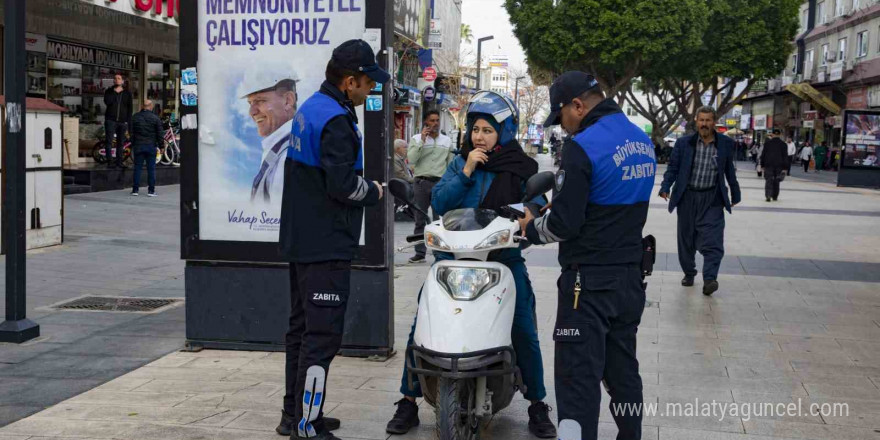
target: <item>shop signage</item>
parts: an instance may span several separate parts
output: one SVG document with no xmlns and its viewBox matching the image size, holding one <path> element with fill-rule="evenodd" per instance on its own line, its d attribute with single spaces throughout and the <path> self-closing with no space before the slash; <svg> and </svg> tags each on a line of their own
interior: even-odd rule
<svg viewBox="0 0 880 440">
<path fill-rule="evenodd" d="M 422 41 L 418 37 L 421 33 L 419 30 L 419 16 L 423 9 L 422 2 L 409 0 L 394 0 L 394 17 L 395 33 L 400 35 L 421 45 Z"/>
<path fill-rule="evenodd" d="M 179 4 L 174 0 L 129 0 L 133 9 L 138 12 L 147 12 L 153 15 L 163 15 L 163 5 L 165 11 L 164 13 L 167 17 L 172 18 L 176 17 L 179 12 Z M 118 0 L 108 0 L 114 2 Z"/>
<path fill-rule="evenodd" d="M 817 111 L 805 111 L 807 112 L 803 112 L 803 119 L 806 121 L 811 121 L 817 119 Z"/>
<path fill-rule="evenodd" d="M 179 15 L 180 0 L 80 0 L 81 2 L 114 10 L 120 12 L 145 18 L 176 26 Z M 219 0 L 209 0 L 216 3 Z"/>
<path fill-rule="evenodd" d="M 743 130 L 747 130 L 750 128 L 751 122 L 751 115 L 746 113 L 745 113 L 741 115 L 740 124 L 740 129 Z"/>
<path fill-rule="evenodd" d="M 880 107 L 880 84 L 874 85 L 869 87 L 867 92 L 868 98 L 868 106 L 872 108 L 875 107 Z"/>
<path fill-rule="evenodd" d="M 750 89 L 751 94 L 752 93 L 762 93 L 767 91 L 768 81 L 766 80 L 759 80 L 755 81 Z"/>
<path fill-rule="evenodd" d="M 26 33 L 25 38 L 25 47 L 26 51 L 38 52 L 45 53 L 47 49 L 47 39 L 45 35 L 36 34 L 30 33 Z"/>
<path fill-rule="evenodd" d="M 126 70 L 138 70 L 138 57 L 133 54 L 113 51 L 71 43 L 49 40 L 47 43 L 47 54 L 48 58 L 82 64 L 87 64 Z"/>
<path fill-rule="evenodd" d="M 430 31 L 429 35 L 428 48 L 438 50 L 442 50 L 443 33 L 442 32 L 442 21 L 439 19 L 432 19 L 430 25 Z"/>
<path fill-rule="evenodd" d="M 433 67 L 429 67 L 423 70 L 423 79 L 430 82 L 433 81 L 437 78 L 437 71 Z"/>
<path fill-rule="evenodd" d="M 754 120 L 755 120 L 754 129 L 757 130 L 767 130 L 767 122 L 768 116 L 766 115 L 755 115 Z"/>
<path fill-rule="evenodd" d="M 864 109 L 868 108 L 868 89 L 865 87 L 857 87 L 859 88 L 850 89 L 847 93 L 847 101 L 846 108 L 851 109 Z"/>
<path fill-rule="evenodd" d="M 806 121 L 806 119 L 803 123 L 803 128 L 807 128 L 811 129 L 814 128 L 815 123 L 816 122 L 812 120 Z"/>
<path fill-rule="evenodd" d="M 844 61 L 839 61 L 830 65 L 830 81 L 834 81 L 841 80 L 843 75 L 844 67 Z"/>
<path fill-rule="evenodd" d="M 436 92 L 434 88 L 429 86 L 424 89 L 422 93 L 425 101 L 430 102 L 434 100 L 436 95 Z"/>
</svg>

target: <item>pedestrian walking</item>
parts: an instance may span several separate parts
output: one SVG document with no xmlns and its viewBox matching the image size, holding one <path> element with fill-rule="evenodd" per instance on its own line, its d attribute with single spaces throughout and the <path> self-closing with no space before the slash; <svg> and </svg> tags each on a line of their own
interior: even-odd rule
<svg viewBox="0 0 880 440">
<path fill-rule="evenodd" d="M 156 182 L 155 175 L 156 158 L 158 150 L 164 144 L 164 132 L 161 120 L 153 111 L 154 103 L 147 98 L 143 104 L 142 109 L 131 118 L 132 151 L 134 163 L 132 196 L 138 196 L 139 192 L 141 173 L 144 164 L 146 165 L 148 181 L 148 197 L 156 197 L 155 186 Z"/>
<path fill-rule="evenodd" d="M 703 295 L 710 295 L 719 289 L 717 275 L 724 252 L 723 242 L 725 222 L 724 209 L 731 213 L 731 208 L 741 201 L 741 193 L 732 156 L 732 141 L 722 134 L 715 132 L 714 127 L 718 115 L 713 107 L 702 107 L 698 109 L 696 124 L 699 132 L 680 139 L 676 144 L 658 195 L 669 202 L 669 211 L 677 210 L 677 243 L 679 262 L 684 272 L 682 286 L 693 286 L 697 272 L 694 254 L 698 251 L 704 256 L 703 275 Z M 731 186 L 729 195 L 725 180 Z"/>
<path fill-rule="evenodd" d="M 814 154 L 815 168 L 817 173 L 824 169 L 828 152 L 828 150 L 826 142 L 822 142 L 819 146 L 815 148 L 813 154 Z"/>
<path fill-rule="evenodd" d="M 797 151 L 796 146 L 794 142 L 791 138 L 788 138 L 786 143 L 787 149 L 788 160 L 786 168 L 787 175 L 791 175 L 791 167 L 793 162 L 794 162 Z"/>
<path fill-rule="evenodd" d="M 386 83 L 391 76 L 379 67 L 370 45 L 362 40 L 350 40 L 335 48 L 326 68 L 325 80 L 320 89 L 305 101 L 295 115 L 284 173 L 280 231 L 280 247 L 282 255 L 289 262 L 290 302 L 289 328 L 286 336 L 285 389 L 282 418 L 276 432 L 296 438 L 313 438 L 321 440 L 339 440 L 329 432 L 339 427 L 339 420 L 324 418 L 322 409 L 327 400 L 326 387 L 330 364 L 341 345 L 347 304 L 350 290 L 351 261 L 359 244 L 364 207 L 376 205 L 383 196 L 382 184 L 363 179 L 362 144 L 355 107 L 363 105 L 376 83 Z"/>
<path fill-rule="evenodd" d="M 765 143 L 760 162 L 762 168 L 765 181 L 765 197 L 767 202 L 778 200 L 780 189 L 780 183 L 786 174 L 786 169 L 789 165 L 788 152 L 788 146 L 780 137 L 782 132 L 778 129 L 773 129 L 769 139 Z"/>
<path fill-rule="evenodd" d="M 433 188 L 443 175 L 454 156 L 451 139 L 445 135 L 441 134 L 439 129 L 440 119 L 439 112 L 435 110 L 430 110 L 425 115 L 424 125 L 421 133 L 412 137 L 407 155 L 409 161 L 414 168 L 414 203 L 426 213 L 431 206 L 431 196 Z M 428 222 L 428 218 L 416 209 L 414 235 L 423 235 L 425 226 Z M 419 263 L 424 262 L 427 249 L 424 244 L 415 245 L 415 256 L 409 259 L 409 263 Z M 437 220 L 438 216 L 432 211 L 433 220 Z"/>
<path fill-rule="evenodd" d="M 114 85 L 106 89 L 104 94 L 105 114 L 105 154 L 107 167 L 124 167 L 123 159 L 124 153 L 124 146 L 132 115 L 133 108 L 131 92 L 127 89 L 122 75 L 117 73 L 114 77 Z M 112 153 L 115 140 L 115 160 Z"/>
<path fill-rule="evenodd" d="M 810 142 L 805 142 L 804 147 L 801 149 L 799 157 L 803 165 L 804 171 L 806 173 L 808 173 L 810 165 L 813 155 L 813 150 L 809 143 Z"/>
<path fill-rule="evenodd" d="M 554 333 L 556 394 L 558 409 L 558 439 L 596 440 L 601 400 L 600 383 L 604 382 L 613 406 L 639 408 L 643 402 L 643 388 L 636 356 L 636 335 L 645 304 L 645 289 L 642 283 L 643 232 L 655 177 L 656 163 L 652 142 L 642 129 L 631 123 L 613 99 L 606 99 L 595 78 L 583 72 L 570 71 L 559 76 L 550 87 L 551 112 L 544 125 L 561 125 L 570 135 L 565 141 L 561 169 L 557 172 L 552 209 L 535 219 L 530 212 L 521 221 L 521 228 L 532 244 L 559 243 L 559 262 L 563 269 L 558 281 L 558 308 Z M 641 439 L 641 412 L 613 413 L 619 432 L 617 439 Z"/>
</svg>

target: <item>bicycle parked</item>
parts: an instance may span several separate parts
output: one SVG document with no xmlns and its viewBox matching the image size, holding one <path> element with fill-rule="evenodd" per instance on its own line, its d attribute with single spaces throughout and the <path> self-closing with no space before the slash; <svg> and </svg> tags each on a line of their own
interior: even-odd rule
<svg viewBox="0 0 880 440">
<path fill-rule="evenodd" d="M 180 161 L 181 151 L 179 145 L 180 132 L 179 125 L 178 125 L 166 120 L 167 129 L 164 136 L 164 146 L 160 149 L 160 153 L 157 159 L 157 163 L 164 165 L 169 165 L 180 166 Z"/>
<path fill-rule="evenodd" d="M 179 127 L 172 123 L 167 123 L 168 127 L 164 136 L 164 147 L 157 149 L 156 164 L 179 166 L 181 151 L 179 145 Z M 102 128 L 97 134 L 99 140 L 92 149 L 92 156 L 95 162 L 99 164 L 107 164 L 107 159 L 105 153 L 106 143 L 106 139 Z M 130 140 L 126 140 L 123 145 L 123 164 L 126 166 L 133 166 L 133 159 Z M 115 161 L 116 155 L 116 149 L 111 147 L 111 155 Z"/>
<path fill-rule="evenodd" d="M 107 158 L 105 154 L 106 148 L 106 138 L 102 127 L 97 133 L 98 141 L 94 146 L 92 150 L 92 157 L 95 162 L 99 164 L 107 164 Z M 130 141 L 126 140 L 123 144 L 123 158 L 122 162 L 124 166 L 133 166 L 133 160 Z M 114 161 L 115 160 L 118 149 L 111 146 L 111 155 Z"/>
</svg>

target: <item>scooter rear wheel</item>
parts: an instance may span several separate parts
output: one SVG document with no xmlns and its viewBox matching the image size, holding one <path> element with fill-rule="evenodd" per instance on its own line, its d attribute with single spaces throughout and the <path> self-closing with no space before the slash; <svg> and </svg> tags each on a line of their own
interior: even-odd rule
<svg viewBox="0 0 880 440">
<path fill-rule="evenodd" d="M 475 396 L 475 388 L 472 380 L 454 380 L 440 377 L 437 381 L 437 393 L 435 405 L 436 425 L 436 440 L 479 440 L 482 426 L 479 420 L 473 420 Z"/>
</svg>

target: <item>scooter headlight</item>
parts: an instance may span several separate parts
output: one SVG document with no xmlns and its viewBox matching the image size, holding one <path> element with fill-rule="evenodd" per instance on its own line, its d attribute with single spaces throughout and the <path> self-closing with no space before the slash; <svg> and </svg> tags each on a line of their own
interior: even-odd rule
<svg viewBox="0 0 880 440">
<path fill-rule="evenodd" d="M 501 246 L 506 246 L 509 242 L 511 234 L 509 230 L 505 230 L 494 233 L 485 239 L 473 248 L 476 250 L 483 249 L 488 249 Z"/>
<path fill-rule="evenodd" d="M 444 266 L 437 269 L 437 280 L 454 300 L 465 301 L 471 301 L 476 299 L 485 292 L 498 284 L 500 279 L 501 274 L 498 269 L 488 268 L 454 267 L 448 266 Z"/>
<path fill-rule="evenodd" d="M 451 249 L 439 236 L 435 234 L 430 232 L 425 232 L 425 245 L 430 248 L 447 251 Z"/>
</svg>

